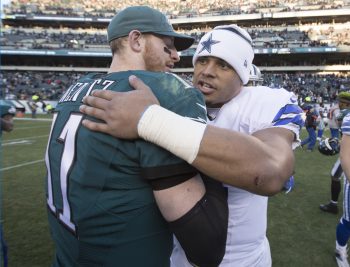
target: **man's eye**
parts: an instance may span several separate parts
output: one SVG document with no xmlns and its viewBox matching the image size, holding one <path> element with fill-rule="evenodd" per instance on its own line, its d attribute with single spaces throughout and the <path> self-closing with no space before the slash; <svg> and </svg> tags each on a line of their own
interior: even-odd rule
<svg viewBox="0 0 350 267">
<path fill-rule="evenodd" d="M 218 65 L 223 69 L 230 69 L 231 68 L 230 65 L 225 62 L 223 62 Z"/>
</svg>

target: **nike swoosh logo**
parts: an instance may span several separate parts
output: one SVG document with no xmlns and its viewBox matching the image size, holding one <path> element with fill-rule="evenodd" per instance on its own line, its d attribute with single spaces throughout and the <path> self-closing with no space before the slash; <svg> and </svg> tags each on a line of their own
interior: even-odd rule
<svg viewBox="0 0 350 267">
<path fill-rule="evenodd" d="M 207 110 L 205 105 L 199 104 L 201 103 L 196 103 L 198 106 L 202 108 L 206 111 Z"/>
</svg>

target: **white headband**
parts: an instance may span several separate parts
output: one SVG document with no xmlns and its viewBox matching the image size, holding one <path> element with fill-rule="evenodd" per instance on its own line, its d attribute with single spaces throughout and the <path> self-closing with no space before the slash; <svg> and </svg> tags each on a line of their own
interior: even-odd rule
<svg viewBox="0 0 350 267">
<path fill-rule="evenodd" d="M 211 31 L 205 34 L 201 39 L 198 45 L 195 53 L 193 57 L 193 65 L 194 65 L 198 57 L 207 56 L 213 56 L 224 60 L 233 67 L 241 79 L 243 84 L 247 84 L 249 80 L 249 74 L 252 62 L 254 58 L 254 53 L 252 45 L 252 40 L 248 32 L 234 24 L 230 25 L 217 26 Z"/>
</svg>

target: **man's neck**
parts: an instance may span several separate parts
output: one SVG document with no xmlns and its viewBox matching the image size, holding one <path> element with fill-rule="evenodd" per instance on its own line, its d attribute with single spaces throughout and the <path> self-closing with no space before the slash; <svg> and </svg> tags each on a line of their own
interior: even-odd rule
<svg viewBox="0 0 350 267">
<path fill-rule="evenodd" d="M 144 62 L 137 57 L 133 56 L 130 56 L 128 59 L 127 56 L 117 56 L 115 55 L 112 60 L 112 62 L 108 71 L 108 73 L 125 71 L 132 70 L 145 70 L 145 66 Z"/>
</svg>

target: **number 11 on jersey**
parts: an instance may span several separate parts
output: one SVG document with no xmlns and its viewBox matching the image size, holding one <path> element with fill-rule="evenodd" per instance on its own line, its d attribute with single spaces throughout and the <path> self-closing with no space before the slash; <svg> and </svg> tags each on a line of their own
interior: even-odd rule
<svg viewBox="0 0 350 267">
<path fill-rule="evenodd" d="M 49 152 L 50 145 L 52 137 L 53 129 L 55 129 L 56 122 L 58 115 L 56 112 L 53 117 L 53 122 L 51 128 L 48 145 L 46 150 L 45 159 L 47 170 L 47 175 L 48 179 L 47 183 L 48 189 L 47 204 L 52 213 L 56 215 L 59 220 L 74 233 L 76 232 L 76 227 L 72 221 L 71 209 L 68 197 L 68 187 L 69 183 L 68 180 L 68 176 L 73 164 L 76 150 L 76 134 L 83 116 L 82 114 L 75 113 L 77 114 L 72 113 L 69 118 L 61 129 L 62 129 L 57 139 L 57 141 L 63 144 L 63 148 L 62 155 L 60 159 L 60 171 L 59 175 L 60 183 L 60 190 L 54 190 L 53 185 L 51 169 L 51 164 Z M 54 191 L 61 192 L 61 194 L 63 205 L 62 210 L 57 209 L 57 203 L 55 206 L 55 201 L 53 193 Z"/>
</svg>

